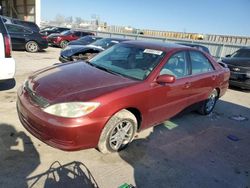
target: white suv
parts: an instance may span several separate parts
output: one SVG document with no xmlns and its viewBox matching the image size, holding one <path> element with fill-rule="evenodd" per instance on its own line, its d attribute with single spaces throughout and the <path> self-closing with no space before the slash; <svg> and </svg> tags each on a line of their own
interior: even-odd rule
<svg viewBox="0 0 250 188">
<path fill-rule="evenodd" d="M 11 46 L 11 42 L 10 37 L 8 33 L 2 20 L 2 18 L 0 15 L 0 80 L 5 80 L 14 78 L 15 70 L 15 61 L 11 56 L 11 50 L 12 52 Z"/>
</svg>

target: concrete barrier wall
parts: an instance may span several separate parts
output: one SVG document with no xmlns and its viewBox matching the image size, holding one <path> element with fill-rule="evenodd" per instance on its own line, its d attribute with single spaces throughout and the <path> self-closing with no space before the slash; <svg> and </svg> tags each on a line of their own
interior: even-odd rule
<svg viewBox="0 0 250 188">
<path fill-rule="evenodd" d="M 103 37 L 107 37 L 124 38 L 134 40 L 147 40 L 154 41 L 173 42 L 182 42 L 199 44 L 208 47 L 208 48 L 213 56 L 216 58 L 226 57 L 224 55 L 231 54 L 240 48 L 244 46 L 245 45 L 239 45 L 227 43 L 210 42 L 208 41 L 201 40 L 181 39 L 172 38 L 156 37 L 149 36 L 143 35 L 139 35 L 123 33 L 116 33 L 97 31 L 93 31 L 95 32 L 97 36 Z"/>
</svg>

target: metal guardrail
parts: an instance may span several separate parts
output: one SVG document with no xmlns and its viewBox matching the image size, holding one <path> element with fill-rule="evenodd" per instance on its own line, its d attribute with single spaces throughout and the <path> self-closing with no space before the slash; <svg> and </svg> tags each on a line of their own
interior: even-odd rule
<svg viewBox="0 0 250 188">
<path fill-rule="evenodd" d="M 120 38 L 124 38 L 134 40 L 144 40 L 159 41 L 166 42 L 191 43 L 203 45 L 207 47 L 212 55 L 213 56 L 216 58 L 219 58 L 224 57 L 229 54 L 231 54 L 240 48 L 244 46 L 245 45 L 239 45 L 227 43 L 222 43 L 212 42 L 201 40 L 181 39 L 174 38 L 154 37 L 145 35 L 141 35 L 124 33 L 116 33 L 100 31 L 91 31 L 94 32 L 97 36 L 110 38 L 113 37 Z"/>
</svg>

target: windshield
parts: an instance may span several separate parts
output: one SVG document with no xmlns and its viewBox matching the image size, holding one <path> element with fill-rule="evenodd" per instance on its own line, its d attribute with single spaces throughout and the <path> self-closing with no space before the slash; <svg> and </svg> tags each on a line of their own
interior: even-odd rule
<svg viewBox="0 0 250 188">
<path fill-rule="evenodd" d="M 55 29 L 55 27 L 46 27 L 42 29 L 40 30 L 42 31 L 50 31 Z"/>
<path fill-rule="evenodd" d="M 120 44 L 114 46 L 96 56 L 90 60 L 90 64 L 91 64 L 104 70 L 105 69 L 110 72 L 134 79 L 141 80 L 145 80 L 148 76 L 153 70 L 160 62 L 165 55 L 165 52 L 157 50 L 151 49 L 147 49 L 128 44 L 124 44 L 120 43 Z"/>
<path fill-rule="evenodd" d="M 248 49 L 241 49 L 233 53 L 231 57 L 244 58 L 250 58 L 250 50 Z"/>
<path fill-rule="evenodd" d="M 92 43 L 92 45 L 102 47 L 104 49 L 106 49 L 114 45 L 115 44 L 119 43 L 119 41 L 111 39 L 100 39 L 102 40 L 98 40 Z"/>
<path fill-rule="evenodd" d="M 72 34 L 72 31 L 68 30 L 62 32 L 59 34 L 66 36 Z"/>
</svg>

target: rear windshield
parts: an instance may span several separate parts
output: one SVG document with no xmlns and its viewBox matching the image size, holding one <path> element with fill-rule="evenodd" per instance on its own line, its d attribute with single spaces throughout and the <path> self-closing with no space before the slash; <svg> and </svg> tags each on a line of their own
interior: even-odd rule
<svg viewBox="0 0 250 188">
<path fill-rule="evenodd" d="M 72 31 L 68 30 L 61 32 L 61 35 L 68 36 L 66 35 L 71 35 L 72 33 Z"/>
</svg>

